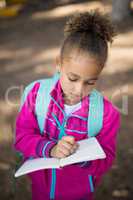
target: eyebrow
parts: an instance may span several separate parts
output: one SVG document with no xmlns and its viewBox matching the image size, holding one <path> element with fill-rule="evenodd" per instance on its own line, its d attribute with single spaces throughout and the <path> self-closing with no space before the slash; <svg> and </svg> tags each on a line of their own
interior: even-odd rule
<svg viewBox="0 0 133 200">
<path fill-rule="evenodd" d="M 82 78 L 80 76 L 71 72 L 69 72 L 68 75 L 72 75 L 76 77 L 77 78 Z M 97 77 L 92 77 L 94 78 L 86 79 L 86 81 L 97 80 L 99 78 Z"/>
</svg>

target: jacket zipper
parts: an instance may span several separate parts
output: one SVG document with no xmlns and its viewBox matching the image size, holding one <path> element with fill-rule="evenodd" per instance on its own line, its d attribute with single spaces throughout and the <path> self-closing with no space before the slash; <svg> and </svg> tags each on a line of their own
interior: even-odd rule
<svg viewBox="0 0 133 200">
<path fill-rule="evenodd" d="M 54 199 L 55 198 L 55 194 L 56 180 L 56 169 L 52 169 L 52 178 L 50 190 L 50 199 Z"/>
<path fill-rule="evenodd" d="M 90 191 L 93 192 L 94 192 L 94 186 L 93 182 L 92 175 L 88 175 L 90 187 Z"/>
</svg>

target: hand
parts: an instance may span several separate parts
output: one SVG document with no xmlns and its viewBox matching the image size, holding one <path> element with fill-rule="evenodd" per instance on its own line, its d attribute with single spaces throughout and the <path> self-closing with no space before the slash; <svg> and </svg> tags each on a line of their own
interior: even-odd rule
<svg viewBox="0 0 133 200">
<path fill-rule="evenodd" d="M 51 157 L 58 158 L 64 158 L 75 152 L 79 145 L 75 140 L 73 136 L 63 136 L 61 140 L 59 140 L 57 144 L 52 148 L 50 153 Z"/>
</svg>

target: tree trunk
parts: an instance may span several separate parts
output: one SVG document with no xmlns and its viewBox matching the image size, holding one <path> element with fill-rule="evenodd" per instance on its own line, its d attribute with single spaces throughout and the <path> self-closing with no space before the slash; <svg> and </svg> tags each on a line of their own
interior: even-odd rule
<svg viewBox="0 0 133 200">
<path fill-rule="evenodd" d="M 112 0 L 112 17 L 113 21 L 121 21 L 126 18 L 129 17 L 131 12 L 130 13 L 131 9 L 130 7 L 131 5 L 131 0 Z"/>
</svg>

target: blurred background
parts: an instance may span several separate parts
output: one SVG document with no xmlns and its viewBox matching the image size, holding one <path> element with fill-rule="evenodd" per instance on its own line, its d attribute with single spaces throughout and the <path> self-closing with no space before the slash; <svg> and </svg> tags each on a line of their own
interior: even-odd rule
<svg viewBox="0 0 133 200">
<path fill-rule="evenodd" d="M 130 0 L 0 0 L 0 114 L 0 200 L 30 200 L 31 196 L 30 183 L 25 176 L 18 178 L 15 183 L 13 177 L 16 160 L 16 155 L 13 148 L 15 120 L 18 111 L 21 95 L 25 86 L 32 81 L 38 79 L 52 76 L 55 71 L 55 58 L 59 52 L 61 44 L 63 40 L 63 28 L 68 17 L 76 11 L 88 11 L 97 8 L 104 12 L 109 12 L 115 25 L 116 25 L 118 33 L 112 45 L 109 46 L 109 58 L 98 82 L 98 87 L 104 95 L 108 97 L 120 111 L 121 115 L 121 127 L 118 136 L 117 157 L 110 172 L 104 178 L 102 183 L 96 192 L 96 200 L 100 199 L 113 200 L 132 200 L 133 196 L 133 136 L 132 132 L 133 128 L 132 118 L 133 114 L 133 108 L 131 104 L 133 101 L 133 20 L 133 2 Z"/>
</svg>

